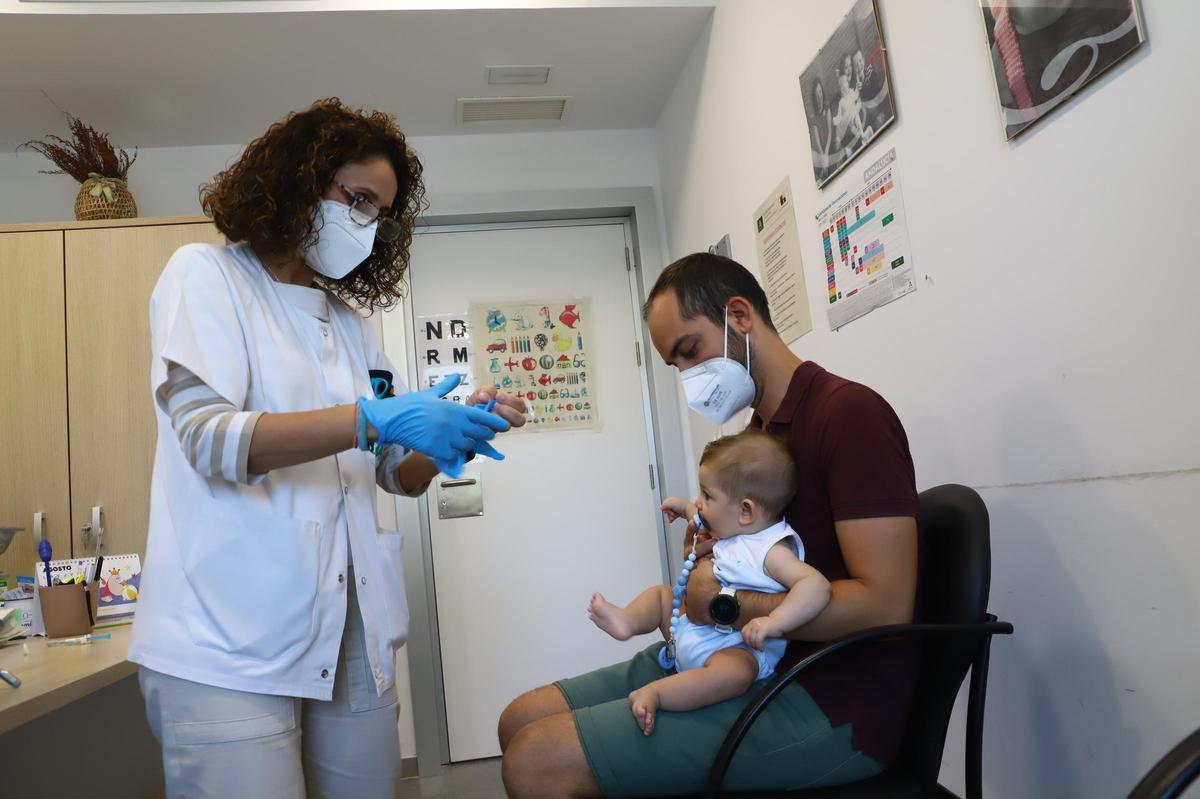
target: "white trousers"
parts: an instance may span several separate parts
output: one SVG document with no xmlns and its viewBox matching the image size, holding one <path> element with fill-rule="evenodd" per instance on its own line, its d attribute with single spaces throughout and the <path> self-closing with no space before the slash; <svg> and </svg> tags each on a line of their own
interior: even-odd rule
<svg viewBox="0 0 1200 799">
<path fill-rule="evenodd" d="M 354 590 L 348 591 L 348 611 L 331 702 L 235 691 L 176 678 L 142 667 L 138 675 L 150 726 L 162 749 L 168 799 L 316 799 L 393 799 L 397 794 L 401 770 L 397 700 L 394 687 L 378 697 L 366 654 L 362 620 Z"/>
</svg>

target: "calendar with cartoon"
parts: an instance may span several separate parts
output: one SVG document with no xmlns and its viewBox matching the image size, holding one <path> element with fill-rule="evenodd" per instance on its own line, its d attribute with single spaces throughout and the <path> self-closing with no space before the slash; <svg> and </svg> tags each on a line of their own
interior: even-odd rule
<svg viewBox="0 0 1200 799">
<path fill-rule="evenodd" d="M 590 300 L 577 298 L 561 300 L 533 300 L 472 303 L 469 314 L 474 352 L 474 368 L 477 385 L 488 385 L 525 398 L 529 411 L 529 423 L 517 431 L 540 432 L 563 430 L 596 430 L 599 426 L 594 373 L 589 367 L 591 333 Z"/>
</svg>

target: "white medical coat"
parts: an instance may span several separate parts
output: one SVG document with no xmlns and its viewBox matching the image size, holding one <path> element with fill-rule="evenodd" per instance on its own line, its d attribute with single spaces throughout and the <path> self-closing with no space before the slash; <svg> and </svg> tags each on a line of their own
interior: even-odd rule
<svg viewBox="0 0 1200 799">
<path fill-rule="evenodd" d="M 203 477 L 189 465 L 162 404 L 156 401 L 158 439 L 153 473 L 147 555 L 128 659 L 171 676 L 235 690 L 329 700 L 346 616 L 347 564 L 351 555 L 366 635 L 367 653 L 379 694 L 394 683 L 394 652 L 405 640 L 408 622 L 399 534 L 377 529 L 375 456 L 352 449 L 315 461 L 273 471 L 244 484 Z M 316 410 L 372 396 L 369 369 L 395 370 L 379 350 L 362 316 L 331 297 L 328 324 L 306 315 L 285 299 L 249 246 L 188 245 L 179 249 L 168 262 L 150 302 L 152 338 L 151 392 L 165 383 L 168 360 L 181 364 L 242 411 L 282 412 Z M 318 348 L 318 342 L 332 338 L 338 345 Z M 397 394 L 407 390 L 396 378 Z"/>
</svg>

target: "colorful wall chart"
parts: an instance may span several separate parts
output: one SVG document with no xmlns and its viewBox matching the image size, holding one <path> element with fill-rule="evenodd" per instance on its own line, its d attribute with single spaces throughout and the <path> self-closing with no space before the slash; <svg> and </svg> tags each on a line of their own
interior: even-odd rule
<svg viewBox="0 0 1200 799">
<path fill-rule="evenodd" d="M 420 390 L 436 384 L 455 373 L 461 374 L 462 383 L 446 397 L 456 402 L 465 402 L 475 390 L 475 384 L 472 367 L 474 356 L 471 344 L 471 330 L 466 313 L 420 316 L 415 319 L 419 385 L 414 388 Z"/>
<path fill-rule="evenodd" d="M 864 171 L 864 184 L 850 196 L 842 195 L 817 216 L 827 278 L 827 309 L 830 326 L 834 330 L 916 289 L 894 148 Z"/>
<path fill-rule="evenodd" d="M 590 300 L 586 299 L 509 301 L 471 304 L 469 317 L 474 335 L 475 368 L 478 384 L 492 386 L 525 399 L 529 410 L 529 423 L 517 431 L 540 432 L 563 430 L 595 430 L 600 428 L 593 371 L 590 367 Z"/>
</svg>

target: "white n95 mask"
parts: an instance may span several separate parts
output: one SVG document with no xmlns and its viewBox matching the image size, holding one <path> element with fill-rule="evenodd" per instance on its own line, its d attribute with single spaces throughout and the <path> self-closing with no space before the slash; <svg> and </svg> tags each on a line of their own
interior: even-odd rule
<svg viewBox="0 0 1200 799">
<path fill-rule="evenodd" d="M 371 255 L 376 234 L 377 221 L 362 227 L 350 219 L 349 206 L 332 200 L 322 200 L 314 214 L 313 225 L 318 237 L 316 244 L 304 250 L 303 255 L 306 262 L 319 274 L 335 280 L 345 277 Z"/>
<path fill-rule="evenodd" d="M 682 372 L 680 376 L 689 408 L 721 426 L 752 403 L 755 395 L 755 386 L 748 369 L 750 361 L 750 336 L 746 335 L 746 350 L 747 364 L 744 366 L 728 357 L 728 307 L 725 313 L 725 354 L 721 357 L 712 358 Z"/>
</svg>

